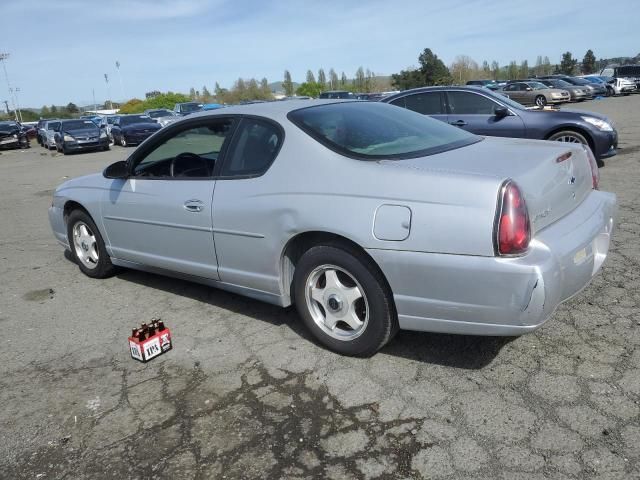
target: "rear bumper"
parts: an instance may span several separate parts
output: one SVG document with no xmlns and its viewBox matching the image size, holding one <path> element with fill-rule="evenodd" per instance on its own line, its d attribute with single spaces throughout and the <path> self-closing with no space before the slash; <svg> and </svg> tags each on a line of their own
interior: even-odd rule
<svg viewBox="0 0 640 480">
<path fill-rule="evenodd" d="M 552 314 L 558 305 L 570 298 L 587 285 L 600 268 L 607 256 L 617 207 L 615 194 L 593 191 L 572 213 L 536 234 L 527 255 L 513 258 L 481 257 L 370 249 L 369 253 L 382 269 L 393 291 L 400 327 L 409 330 L 478 335 L 518 335 L 538 329 Z"/>
</svg>

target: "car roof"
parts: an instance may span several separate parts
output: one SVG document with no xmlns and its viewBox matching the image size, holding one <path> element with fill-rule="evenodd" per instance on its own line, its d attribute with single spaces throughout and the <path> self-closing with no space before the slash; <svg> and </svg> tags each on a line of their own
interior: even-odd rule
<svg viewBox="0 0 640 480">
<path fill-rule="evenodd" d="M 308 100 L 286 100 L 247 104 L 245 105 L 233 105 L 223 108 L 198 112 L 188 115 L 188 119 L 211 116 L 238 115 L 253 115 L 269 117 L 279 117 L 286 116 L 289 112 L 302 109 L 308 107 L 336 103 L 363 103 L 359 100 L 341 99 L 312 99 Z"/>
</svg>

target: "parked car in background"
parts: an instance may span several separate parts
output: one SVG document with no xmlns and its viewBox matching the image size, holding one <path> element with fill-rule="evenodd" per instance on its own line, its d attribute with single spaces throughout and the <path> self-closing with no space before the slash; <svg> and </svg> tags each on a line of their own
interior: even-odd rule
<svg viewBox="0 0 640 480">
<path fill-rule="evenodd" d="M 66 155 L 73 152 L 92 150 L 109 150 L 109 140 L 105 129 L 100 128 L 93 119 L 74 119 L 72 120 L 60 120 L 54 135 L 56 150 Z"/>
<path fill-rule="evenodd" d="M 384 98 L 382 102 L 389 103 L 421 113 L 479 135 L 536 139 L 582 144 L 589 147 L 601 166 L 603 159 L 616 155 L 618 135 L 613 123 L 606 117 L 600 114 L 586 111 L 528 109 L 519 103 L 490 90 L 474 87 L 426 87 L 406 91 L 396 95 Z"/>
<path fill-rule="evenodd" d="M 174 112 L 178 115 L 182 116 L 197 112 L 202 110 L 203 104 L 199 102 L 186 102 L 182 103 L 176 103 L 174 107 Z"/>
<path fill-rule="evenodd" d="M 52 149 L 56 148 L 55 136 L 55 132 L 58 130 L 61 120 L 53 119 L 45 122 L 40 132 L 42 140 L 42 146 L 48 149 Z"/>
<path fill-rule="evenodd" d="M 501 91 L 505 93 L 510 98 L 524 105 L 536 105 L 539 107 L 543 107 L 548 104 L 559 104 L 569 102 L 571 98 L 569 91 L 561 89 L 551 88 L 541 82 L 533 81 L 522 81 L 507 84 Z"/>
<path fill-rule="evenodd" d="M 541 79 L 537 78 L 535 79 L 531 79 L 539 82 L 544 84 L 551 88 L 555 88 L 564 90 L 570 93 L 570 100 L 574 102 L 580 102 L 592 98 L 591 91 L 583 86 L 574 85 L 564 80 L 555 78 L 551 79 Z"/>
<path fill-rule="evenodd" d="M 616 78 L 603 76 L 589 75 L 581 77 L 588 81 L 597 81 L 605 84 L 610 91 L 611 95 L 628 95 L 637 91 L 636 85 L 633 81 L 626 78 Z"/>
<path fill-rule="evenodd" d="M 636 86 L 636 91 L 640 91 L 640 65 L 637 64 L 633 65 L 618 65 L 614 64 L 608 66 L 601 70 L 600 75 L 604 76 L 613 77 L 619 79 L 625 79 L 633 82 Z"/>
<path fill-rule="evenodd" d="M 30 146 L 29 140 L 24 130 L 22 129 L 20 124 L 14 121 L 0 121 L 0 149 L 21 148 L 29 148 Z"/>
<path fill-rule="evenodd" d="M 496 81 L 492 80 L 471 80 L 466 82 L 466 85 L 471 86 L 478 86 L 487 88 L 493 90 L 497 90 L 501 88 Z"/>
<path fill-rule="evenodd" d="M 399 329 L 480 335 L 519 335 L 538 329 L 560 304 L 588 284 L 607 258 L 616 212 L 616 195 L 598 190 L 598 170 L 590 150 L 582 146 L 515 139 L 483 138 L 406 110 L 375 102 L 305 102 L 278 102 L 232 107 L 196 115 L 165 128 L 124 160 L 108 166 L 103 173 L 68 180 L 57 188 L 48 214 L 53 233 L 87 277 L 106 278 L 119 266 L 189 279 L 285 307 L 295 304 L 303 323 L 323 345 L 344 355 L 369 356 L 383 347 Z"/>
<path fill-rule="evenodd" d="M 581 75 L 576 78 L 579 78 L 594 84 L 599 84 L 603 86 L 608 90 L 606 96 L 615 96 L 615 91 L 612 85 L 604 78 L 608 77 L 604 77 L 589 75 Z"/>
<path fill-rule="evenodd" d="M 383 94 L 381 93 L 360 93 L 355 95 L 355 98 L 359 100 L 374 101 L 379 101 L 382 97 L 383 99 Z"/>
<path fill-rule="evenodd" d="M 544 79 L 551 79 L 556 78 L 561 79 L 565 81 L 574 85 L 580 86 L 590 91 L 592 97 L 601 96 L 607 96 L 608 92 L 607 87 L 599 83 L 590 82 L 584 79 L 570 76 L 558 75 L 551 75 L 549 76 L 544 76 L 539 78 Z"/>
<path fill-rule="evenodd" d="M 111 133 L 114 143 L 124 147 L 135 144 L 139 144 L 154 133 L 163 127 L 147 115 L 139 114 L 133 114 L 131 115 L 119 115 L 112 126 Z"/>
<path fill-rule="evenodd" d="M 150 110 L 145 110 L 144 114 L 146 114 L 163 127 L 183 117 L 182 116 L 169 109 L 148 109 Z"/>
<path fill-rule="evenodd" d="M 37 129 L 35 124 L 31 124 L 21 123 L 20 126 L 22 130 L 26 135 L 28 139 L 29 140 L 33 139 L 37 137 Z"/>
<path fill-rule="evenodd" d="M 319 98 L 322 99 L 355 99 L 355 95 L 351 92 L 342 90 L 334 90 L 332 91 L 327 91 L 320 93 Z"/>
</svg>

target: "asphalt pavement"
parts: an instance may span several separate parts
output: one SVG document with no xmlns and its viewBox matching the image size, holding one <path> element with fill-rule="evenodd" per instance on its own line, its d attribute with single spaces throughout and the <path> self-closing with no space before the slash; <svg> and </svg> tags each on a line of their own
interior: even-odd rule
<svg viewBox="0 0 640 480">
<path fill-rule="evenodd" d="M 603 112 L 615 120 L 620 136 L 620 152 L 601 169 L 601 189 L 616 192 L 620 205 L 618 225 L 608 260 L 590 286 L 560 308 L 540 331 L 517 338 L 494 338 L 403 332 L 372 359 L 345 358 L 320 348 L 311 340 L 295 313 L 218 290 L 173 279 L 127 270 L 105 281 L 84 277 L 53 238 L 46 215 L 54 188 L 65 179 L 97 171 L 133 151 L 113 146 L 112 151 L 64 156 L 37 146 L 24 151 L 0 151 L 0 479 L 174 479 L 178 478 L 315 479 L 437 478 L 458 479 L 640 479 L 640 95 L 590 102 L 570 107 Z M 145 365 L 130 359 L 127 338 L 133 326 L 160 316 L 173 332 L 174 349 Z"/>
</svg>

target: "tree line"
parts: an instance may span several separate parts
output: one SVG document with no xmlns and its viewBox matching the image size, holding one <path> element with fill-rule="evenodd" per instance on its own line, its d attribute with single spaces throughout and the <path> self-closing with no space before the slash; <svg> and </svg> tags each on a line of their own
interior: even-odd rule
<svg viewBox="0 0 640 480">
<path fill-rule="evenodd" d="M 548 56 L 538 56 L 534 65 L 530 66 L 527 60 L 523 60 L 519 64 L 514 60 L 505 65 L 501 65 L 495 60 L 490 63 L 486 59 L 480 64 L 467 55 L 460 55 L 456 57 L 449 67 L 429 48 L 425 48 L 418 58 L 419 66 L 409 68 L 391 76 L 393 86 L 401 90 L 423 86 L 437 85 L 464 84 L 469 80 L 478 79 L 490 79 L 495 81 L 520 79 L 553 74 L 559 74 L 574 75 L 595 73 L 600 70 L 603 61 L 598 62 L 593 51 L 588 49 L 581 62 L 573 56 L 571 52 L 563 53 L 559 64 L 552 64 Z"/>
</svg>

